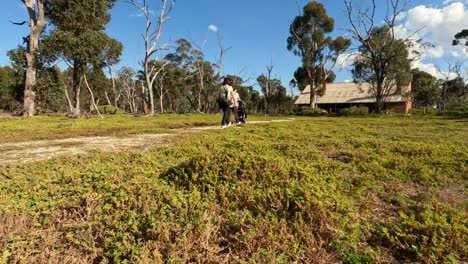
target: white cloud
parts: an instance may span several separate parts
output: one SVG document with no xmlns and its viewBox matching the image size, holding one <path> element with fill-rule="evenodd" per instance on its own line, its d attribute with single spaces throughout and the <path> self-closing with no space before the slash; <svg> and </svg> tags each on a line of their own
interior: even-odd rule
<svg viewBox="0 0 468 264">
<path fill-rule="evenodd" d="M 211 23 L 208 27 L 209 30 L 213 32 L 218 32 L 219 29 L 218 26 L 212 24 Z"/>
<path fill-rule="evenodd" d="M 448 5 L 450 3 L 457 2 L 461 2 L 463 3 L 468 4 L 468 0 L 457 0 L 459 1 L 455 0 L 444 0 L 443 5 Z"/>
<path fill-rule="evenodd" d="M 416 51 L 420 53 L 418 60 L 413 62 L 413 68 L 418 68 L 431 74 L 439 78 L 445 78 L 443 70 L 437 68 L 435 65 L 445 65 L 440 59 L 452 56 L 461 59 L 468 58 L 468 52 L 461 46 L 452 46 L 452 42 L 454 35 L 464 29 L 468 28 L 468 0 L 445 0 L 441 7 L 434 7 L 421 5 L 413 8 L 401 16 L 400 23 L 395 29 L 396 36 L 400 38 L 408 38 L 412 40 L 414 45 L 409 51 Z"/>
<path fill-rule="evenodd" d="M 446 79 L 448 76 L 448 79 L 452 79 L 457 77 L 456 73 L 452 72 L 450 73 L 441 69 L 439 67 L 432 63 L 425 63 L 421 61 L 416 61 L 414 62 L 413 63 L 412 68 L 416 69 L 416 68 L 422 71 L 426 72 L 439 79 Z"/>
<path fill-rule="evenodd" d="M 360 54 L 358 53 L 343 53 L 338 56 L 336 66 L 342 68 L 346 68 L 350 66 L 353 62 L 355 58 Z"/>
<path fill-rule="evenodd" d="M 450 54 L 452 50 L 456 49 L 459 50 L 459 47 L 453 47 L 451 44 L 455 34 L 465 28 L 468 28 L 468 10 L 462 2 L 458 1 L 456 2 L 450 1 L 448 5 L 440 8 L 434 8 L 420 5 L 413 8 L 408 11 L 402 24 L 399 25 L 396 30 L 397 36 L 406 37 L 415 34 L 412 38 L 420 38 L 425 41 L 431 42 L 434 46 L 427 51 L 429 56 L 439 58 L 446 54 Z M 467 52 L 464 56 L 468 56 Z"/>
<path fill-rule="evenodd" d="M 427 51 L 428 55 L 432 57 L 433 58 L 442 58 L 444 56 L 445 52 L 443 47 L 441 46 L 436 46 L 432 48 L 429 48 Z"/>
<path fill-rule="evenodd" d="M 462 55 L 457 51 L 452 51 L 451 54 L 453 57 L 459 57 Z"/>
</svg>

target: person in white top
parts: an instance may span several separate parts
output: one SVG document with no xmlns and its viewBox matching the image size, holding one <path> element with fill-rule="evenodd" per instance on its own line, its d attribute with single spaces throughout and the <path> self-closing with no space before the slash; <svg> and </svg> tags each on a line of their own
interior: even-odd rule
<svg viewBox="0 0 468 264">
<path fill-rule="evenodd" d="M 233 91 L 232 96 L 230 110 L 231 108 L 231 113 L 235 114 L 234 115 L 236 124 L 240 124 L 238 113 L 238 109 L 240 98 L 240 97 L 237 91 L 237 88 L 233 88 Z"/>
</svg>

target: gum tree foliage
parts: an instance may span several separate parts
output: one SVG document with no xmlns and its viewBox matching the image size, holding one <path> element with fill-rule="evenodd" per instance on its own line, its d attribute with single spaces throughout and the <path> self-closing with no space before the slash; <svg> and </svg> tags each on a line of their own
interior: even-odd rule
<svg viewBox="0 0 468 264">
<path fill-rule="evenodd" d="M 212 63 L 205 60 L 205 56 L 202 47 L 195 46 L 189 41 L 183 38 L 176 41 L 177 46 L 174 52 L 166 55 L 164 59 L 185 71 L 184 83 L 186 88 L 185 91 L 185 98 L 190 104 L 192 109 L 197 112 L 201 112 L 208 113 L 213 107 L 215 99 L 214 95 L 216 87 L 216 78 L 215 69 Z"/>
<path fill-rule="evenodd" d="M 468 85 L 462 77 L 459 76 L 453 79 L 443 82 L 442 86 L 441 99 L 444 103 L 439 108 L 443 110 L 446 110 L 452 107 L 460 104 L 464 102 L 465 104 L 468 100 Z"/>
<path fill-rule="evenodd" d="M 297 86 L 297 87 L 301 92 L 305 89 L 307 85 L 309 85 L 307 74 L 307 72 L 305 68 L 301 66 L 302 67 L 298 67 L 294 73 L 294 75 L 293 84 Z M 331 71 L 328 76 L 326 80 L 326 83 L 333 83 L 336 78 L 336 74 L 332 71 Z"/>
<path fill-rule="evenodd" d="M 0 109 L 5 109 L 9 111 L 17 111 L 20 106 L 20 102 L 16 98 L 19 93 L 23 94 L 22 93 L 24 86 L 23 82 L 19 83 L 16 77 L 16 73 L 14 69 L 9 66 L 0 67 Z"/>
<path fill-rule="evenodd" d="M 457 45 L 463 45 L 467 48 L 466 50 L 468 53 L 468 29 L 463 29 L 463 30 L 459 32 L 454 36 L 454 40 L 452 41 L 452 45 L 456 46 Z M 464 40 L 464 44 L 463 42 Z"/>
<path fill-rule="evenodd" d="M 305 76 L 308 84 L 311 88 L 310 99 L 310 104 L 312 108 L 316 107 L 317 94 L 324 89 L 326 81 L 337 61 L 338 56 L 344 52 L 350 45 L 351 41 L 340 36 L 334 39 L 330 36 L 334 29 L 334 19 L 330 17 L 326 14 L 326 10 L 322 4 L 315 1 L 311 1 L 304 6 L 302 14 L 296 17 L 290 26 L 290 35 L 287 40 L 287 48 L 302 59 L 302 67 L 305 71 Z"/>
<path fill-rule="evenodd" d="M 274 114 L 285 113 L 289 112 L 289 111 L 292 106 L 290 105 L 291 101 L 291 97 L 287 95 L 286 88 L 282 85 L 280 80 L 276 79 L 270 79 L 267 75 L 263 74 L 256 79 L 262 91 L 264 97 L 268 96 L 269 97 L 264 99 L 269 103 L 263 107 L 268 107 L 268 109 L 263 109 L 265 113 Z M 267 88 L 269 90 L 268 95 L 266 92 Z"/>
<path fill-rule="evenodd" d="M 62 73 L 58 67 L 49 66 L 44 62 L 44 58 L 39 53 L 36 57 L 36 64 L 35 62 L 36 71 L 34 89 L 34 113 L 38 113 L 46 111 L 61 111 L 63 103 L 63 95 L 61 92 Z M 26 55 L 26 49 L 19 45 L 18 47 L 7 52 L 10 59 L 14 75 L 14 85 L 10 86 L 12 98 L 13 99 L 19 102 L 24 102 L 24 90 L 28 64 Z M 16 107 L 12 108 L 11 105 L 17 105 L 17 102 L 9 102 L 8 105 L 10 105 L 9 110 L 19 112 L 24 111 L 24 104 L 21 111 Z"/>
<path fill-rule="evenodd" d="M 426 72 L 422 71 L 418 69 L 414 69 L 412 72 L 412 84 L 413 106 L 416 108 L 424 108 L 434 106 L 440 101 L 440 90 L 438 86 L 437 78 Z"/>
<path fill-rule="evenodd" d="M 25 48 L 21 46 L 17 46 L 17 48 L 8 51 L 7 54 L 10 60 L 12 69 L 14 72 L 15 85 L 11 88 L 13 89 L 12 94 L 15 100 L 20 102 L 24 100 L 24 93 L 25 79 L 27 63 L 25 54 L 26 52 Z"/>
<path fill-rule="evenodd" d="M 122 44 L 116 40 L 110 37 L 104 32 L 105 26 L 111 19 L 109 12 L 117 0 L 47 0 L 45 3 L 46 16 L 54 26 L 49 36 L 45 37 L 45 53 L 52 59 L 60 59 L 65 61 L 72 69 L 72 78 L 73 104 L 70 103 L 72 113 L 76 116 L 80 116 L 80 93 L 83 79 L 89 67 L 100 68 L 117 63 L 122 51 Z"/>
</svg>

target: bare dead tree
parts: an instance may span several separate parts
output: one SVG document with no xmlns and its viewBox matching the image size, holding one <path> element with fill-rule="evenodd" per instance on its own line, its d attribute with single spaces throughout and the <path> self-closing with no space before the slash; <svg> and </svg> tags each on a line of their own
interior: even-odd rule
<svg viewBox="0 0 468 264">
<path fill-rule="evenodd" d="M 224 70 L 224 57 L 228 51 L 233 47 L 231 46 L 230 46 L 226 48 L 222 42 L 222 38 L 218 30 L 217 35 L 217 42 L 219 50 L 219 57 L 216 64 L 217 71 L 216 75 L 222 75 Z"/>
<path fill-rule="evenodd" d="M 22 25 L 28 23 L 30 28 L 30 32 L 27 44 L 26 54 L 27 66 L 24 91 L 24 116 L 33 116 L 35 113 L 35 90 L 37 67 L 37 54 L 39 46 L 39 37 L 46 26 L 46 21 L 45 21 L 43 0 L 21 0 L 27 9 L 29 16 L 29 22 L 25 21 L 21 23 L 13 23 L 17 25 Z"/>
<path fill-rule="evenodd" d="M 146 0 L 142 0 L 142 4 L 138 4 L 136 0 L 126 1 L 138 9 L 145 18 L 146 22 L 145 33 L 143 36 L 145 48 L 145 57 L 143 63 L 146 86 L 148 90 L 150 105 L 149 114 L 154 116 L 155 112 L 154 96 L 153 89 L 153 85 L 157 77 L 161 70 L 156 68 L 156 64 L 151 64 L 150 62 L 159 51 L 168 49 L 168 44 L 159 45 L 159 42 L 161 35 L 163 23 L 167 20 L 175 4 L 176 0 L 161 0 L 161 9 L 155 26 L 153 29 L 150 9 Z"/>
<path fill-rule="evenodd" d="M 267 72 L 267 78 L 265 88 L 264 100 L 265 106 L 265 113 L 268 114 L 269 112 L 269 103 L 271 94 L 272 86 L 271 81 L 272 83 L 272 79 L 271 75 L 274 67 L 272 59 L 271 58 L 270 64 L 266 66 Z"/>
</svg>

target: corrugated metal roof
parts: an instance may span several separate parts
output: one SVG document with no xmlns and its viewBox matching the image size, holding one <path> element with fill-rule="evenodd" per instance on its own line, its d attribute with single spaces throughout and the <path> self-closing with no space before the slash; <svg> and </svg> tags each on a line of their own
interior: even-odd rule
<svg viewBox="0 0 468 264">
<path fill-rule="evenodd" d="M 317 99 L 317 104 L 328 104 L 351 103 L 375 103 L 376 101 L 375 97 L 371 94 L 370 90 L 371 86 L 367 83 L 357 84 L 353 82 L 347 82 L 345 83 L 329 83 L 326 87 L 325 94 Z M 310 104 L 310 86 L 307 86 L 296 100 L 295 104 L 300 105 L 306 105 Z M 394 94 L 387 97 L 386 102 L 406 102 L 406 97 L 401 95 Z"/>
</svg>

